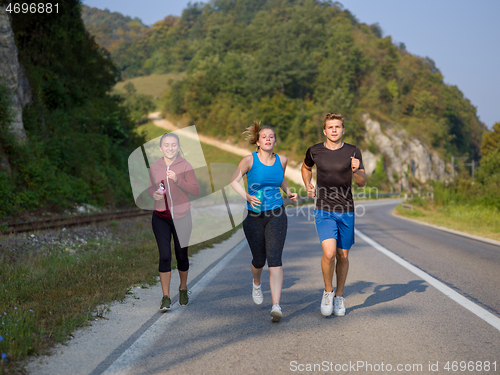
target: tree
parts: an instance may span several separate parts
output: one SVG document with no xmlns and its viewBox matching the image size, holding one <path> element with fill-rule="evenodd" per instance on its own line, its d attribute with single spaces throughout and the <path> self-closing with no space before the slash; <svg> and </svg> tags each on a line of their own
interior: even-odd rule
<svg viewBox="0 0 500 375">
<path fill-rule="evenodd" d="M 478 181 L 484 184 L 487 184 L 489 180 L 494 179 L 500 180 L 500 122 L 498 122 L 493 125 L 493 129 L 483 135 L 483 142 L 481 148 L 482 156 L 477 176 Z M 498 191 L 498 185 L 496 185 L 494 189 Z"/>
<path fill-rule="evenodd" d="M 494 151 L 500 147 L 500 122 L 498 122 L 493 125 L 492 130 L 483 134 L 483 139 L 481 147 L 481 153 L 483 157 Z"/>
<path fill-rule="evenodd" d="M 128 83 L 123 86 L 125 87 L 123 87 L 127 94 L 128 95 L 133 95 L 137 91 L 133 83 L 132 82 L 128 82 Z"/>
</svg>

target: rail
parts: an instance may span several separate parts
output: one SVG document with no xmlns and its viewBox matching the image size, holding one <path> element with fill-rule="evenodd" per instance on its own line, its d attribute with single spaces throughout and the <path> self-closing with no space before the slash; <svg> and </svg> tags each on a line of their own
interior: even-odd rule
<svg viewBox="0 0 500 375">
<path fill-rule="evenodd" d="M 64 227 L 85 225 L 87 224 L 111 220 L 117 220 L 125 218 L 135 217 L 147 215 L 151 215 L 151 211 L 138 209 L 129 209 L 110 212 L 73 216 L 51 218 L 39 220 L 10 223 L 4 224 L 1 228 L 0 233 L 6 234 L 26 232 Z"/>
</svg>

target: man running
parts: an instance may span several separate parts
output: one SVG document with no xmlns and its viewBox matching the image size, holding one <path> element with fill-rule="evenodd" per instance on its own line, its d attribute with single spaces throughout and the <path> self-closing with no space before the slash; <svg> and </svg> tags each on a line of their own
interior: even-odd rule
<svg viewBox="0 0 500 375">
<path fill-rule="evenodd" d="M 307 151 L 301 170 L 304 183 L 309 197 L 316 197 L 316 203 L 314 212 L 316 228 L 323 251 L 321 264 L 325 287 L 321 303 L 321 313 L 326 316 L 332 315 L 341 316 L 345 315 L 345 309 L 343 293 L 349 265 L 348 258 L 348 251 L 354 243 L 354 204 L 351 190 L 352 178 L 360 188 L 366 185 L 366 177 L 362 161 L 362 156 L 358 147 L 343 142 L 342 137 L 345 131 L 344 124 L 344 118 L 338 113 L 328 113 L 323 122 L 326 141 L 312 146 Z M 313 165 L 317 166 L 317 189 L 311 182 Z M 337 275 L 337 287 L 334 295 L 332 281 L 335 268 Z"/>
</svg>

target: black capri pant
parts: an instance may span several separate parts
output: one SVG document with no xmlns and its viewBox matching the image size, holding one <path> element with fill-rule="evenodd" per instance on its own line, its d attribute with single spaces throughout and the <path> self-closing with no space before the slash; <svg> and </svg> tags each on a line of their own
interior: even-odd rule
<svg viewBox="0 0 500 375">
<path fill-rule="evenodd" d="M 282 254 L 287 232 L 287 216 L 284 206 L 275 209 L 256 213 L 252 211 L 247 211 L 248 213 L 243 222 L 243 228 L 253 256 L 252 265 L 256 268 L 262 268 L 265 264 L 267 259 L 268 267 L 277 267 L 282 266 Z"/>
<path fill-rule="evenodd" d="M 174 226 L 174 220 L 162 218 L 153 211 L 152 222 L 153 231 L 159 248 L 159 272 L 171 272 L 171 260 L 172 256 L 171 249 L 171 240 L 173 235 L 175 255 L 177 262 L 177 267 L 179 271 L 188 271 L 189 267 L 188 250 L 188 246 L 184 247 L 181 247 L 178 235 L 175 226 L 182 229 L 182 235 L 187 237 L 188 241 L 192 228 L 192 219 L 190 213 L 179 219 L 175 219 L 175 224 Z M 185 238 L 183 243 L 188 243 Z"/>
</svg>

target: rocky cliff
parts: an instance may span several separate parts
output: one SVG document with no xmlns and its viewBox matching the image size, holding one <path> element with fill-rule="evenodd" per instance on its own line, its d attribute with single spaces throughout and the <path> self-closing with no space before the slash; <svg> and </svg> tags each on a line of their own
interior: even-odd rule
<svg viewBox="0 0 500 375">
<path fill-rule="evenodd" d="M 21 143 L 27 139 L 22 117 L 22 109 L 31 99 L 30 89 L 28 80 L 24 71 L 18 60 L 18 51 L 16 45 L 9 15 L 6 11 L 6 2 L 2 2 L 0 6 L 0 83 L 7 88 L 12 104 L 11 108 L 13 117 L 10 129 Z M 10 175 L 11 171 L 9 162 L 4 152 L 2 145 L 0 143 L 0 172 L 4 172 Z"/>
<path fill-rule="evenodd" d="M 6 11 L 6 5 L 0 5 L 0 83 L 7 87 L 10 93 L 12 102 L 12 110 L 14 119 L 11 125 L 11 129 L 16 135 L 20 141 L 25 141 L 26 135 L 22 118 L 22 109 L 31 99 L 29 83 L 23 69 L 18 60 L 18 51 L 15 43 L 14 34 L 11 25 L 9 15 Z"/>
<path fill-rule="evenodd" d="M 366 127 L 366 139 L 368 143 L 374 143 L 379 151 L 376 155 L 369 151 L 363 151 L 363 161 L 368 177 L 374 172 L 377 162 L 381 157 L 383 161 L 387 177 L 395 191 L 410 191 L 410 175 L 412 180 L 412 187 L 414 190 L 416 184 L 424 184 L 433 180 L 449 180 L 451 167 L 446 165 L 445 161 L 437 155 L 435 151 L 430 150 L 427 146 L 416 139 L 411 139 L 408 135 L 405 130 L 389 126 L 382 130 L 379 122 L 371 120 L 367 113 L 362 117 Z"/>
</svg>

